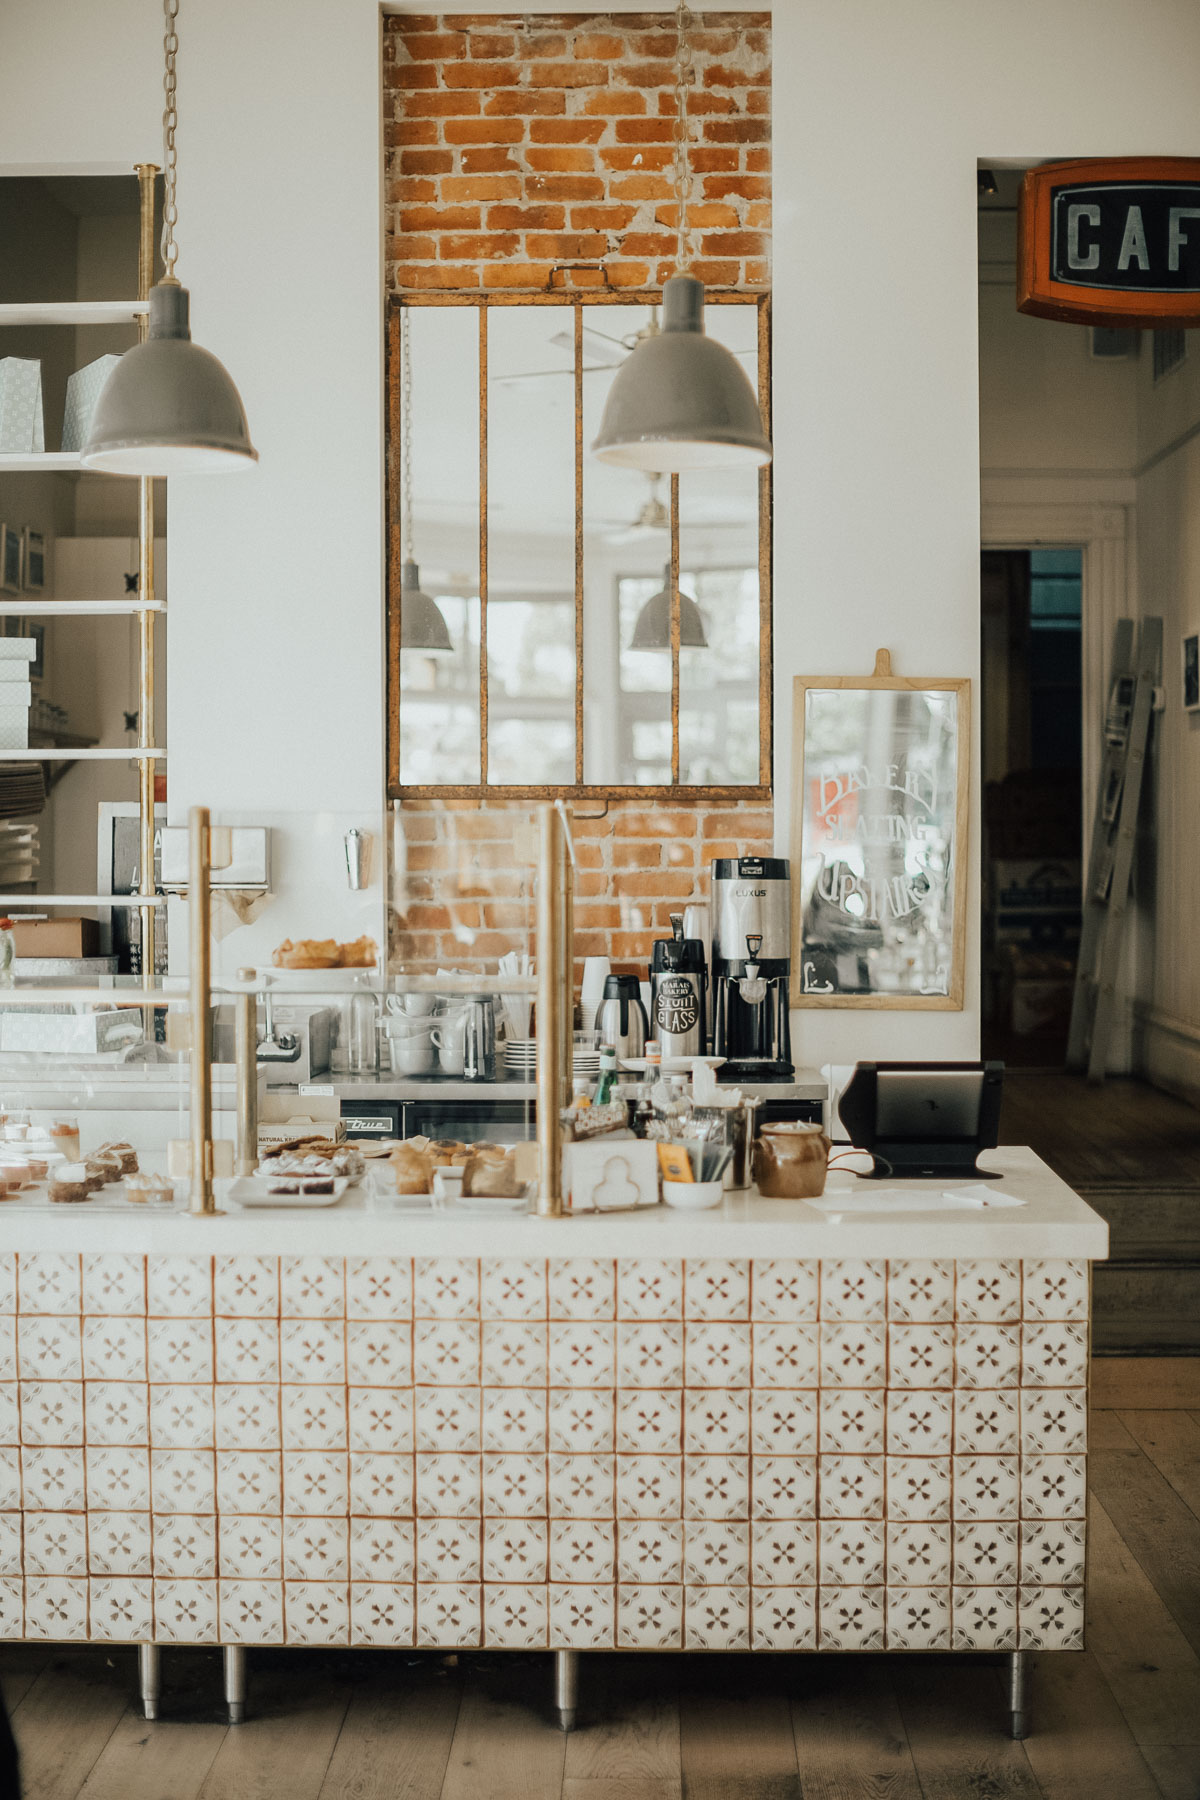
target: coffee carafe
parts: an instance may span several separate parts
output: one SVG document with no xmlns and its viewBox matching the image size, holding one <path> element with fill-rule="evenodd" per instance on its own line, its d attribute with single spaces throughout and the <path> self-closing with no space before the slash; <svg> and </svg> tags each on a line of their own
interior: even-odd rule
<svg viewBox="0 0 1200 1800">
<path fill-rule="evenodd" d="M 705 1050 L 705 996 L 707 973 L 703 942 L 683 937 L 683 914 L 671 914 L 672 938 L 654 942 L 651 969 L 651 1031 L 660 1044 L 663 1058 L 701 1056 Z"/>
<path fill-rule="evenodd" d="M 711 881 L 714 1053 L 727 1059 L 717 1078 L 737 1082 L 782 1081 L 792 1077 L 789 1017 L 790 935 L 790 870 L 786 858 L 745 857 L 714 860 Z"/>
<path fill-rule="evenodd" d="M 609 975 L 606 979 L 603 999 L 597 1018 L 601 1044 L 612 1044 L 619 1061 L 642 1057 L 648 1033 L 646 1014 L 640 995 L 640 983 L 636 975 Z"/>
</svg>

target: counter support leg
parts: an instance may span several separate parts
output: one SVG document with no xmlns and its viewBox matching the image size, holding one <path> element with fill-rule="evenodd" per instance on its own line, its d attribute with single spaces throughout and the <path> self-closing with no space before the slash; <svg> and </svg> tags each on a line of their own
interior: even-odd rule
<svg viewBox="0 0 1200 1800">
<path fill-rule="evenodd" d="M 160 1695 L 160 1652 L 157 1644 L 146 1642 L 138 1644 L 138 1660 L 139 1690 L 144 1716 L 147 1721 L 157 1721 Z"/>
<path fill-rule="evenodd" d="M 243 1646 L 225 1646 L 223 1650 L 224 1672 L 224 1687 L 229 1725 L 236 1725 L 244 1722 L 246 1701 L 246 1652 Z"/>
<path fill-rule="evenodd" d="M 1009 1656 L 1009 1685 L 1010 1735 L 1015 1740 L 1023 1740 L 1029 1735 L 1030 1723 L 1026 1689 L 1028 1652 L 1016 1651 Z"/>
<path fill-rule="evenodd" d="M 578 1651 L 560 1650 L 555 1653 L 555 1704 L 558 1710 L 561 1729 L 566 1733 L 575 1728 L 578 1691 Z"/>
</svg>

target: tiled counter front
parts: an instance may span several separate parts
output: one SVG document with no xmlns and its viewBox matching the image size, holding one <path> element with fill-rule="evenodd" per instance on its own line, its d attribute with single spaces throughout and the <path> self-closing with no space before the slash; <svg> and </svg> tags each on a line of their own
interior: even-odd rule
<svg viewBox="0 0 1200 1800">
<path fill-rule="evenodd" d="M 507 1260 L 23 1253 L 0 1257 L 0 1638 L 583 1648 L 1000 1649 L 1078 1646 L 1082 1632 L 1088 1283 L 1086 1262 Z"/>
</svg>

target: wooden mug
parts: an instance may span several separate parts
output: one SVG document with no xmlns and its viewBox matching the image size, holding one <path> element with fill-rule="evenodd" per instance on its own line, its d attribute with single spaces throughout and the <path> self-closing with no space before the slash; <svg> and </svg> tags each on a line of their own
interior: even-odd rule
<svg viewBox="0 0 1200 1800">
<path fill-rule="evenodd" d="M 809 1199 L 820 1196 L 824 1191 L 831 1141 L 818 1124 L 796 1121 L 782 1121 L 775 1124 L 764 1124 L 753 1144 L 752 1173 L 760 1193 L 768 1197 Z"/>
</svg>

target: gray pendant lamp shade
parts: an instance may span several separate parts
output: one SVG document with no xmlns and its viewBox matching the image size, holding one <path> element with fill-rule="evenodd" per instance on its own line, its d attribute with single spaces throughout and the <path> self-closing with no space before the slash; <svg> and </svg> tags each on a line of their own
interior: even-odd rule
<svg viewBox="0 0 1200 1800">
<path fill-rule="evenodd" d="M 630 645 L 630 650 L 671 650 L 671 582 L 670 563 L 665 568 L 665 586 L 646 601 L 638 615 Z M 680 589 L 680 649 L 708 647 L 702 615 L 695 600 Z"/>
<path fill-rule="evenodd" d="M 226 369 L 216 357 L 191 341 L 188 313 L 188 291 L 173 280 L 164 280 L 149 290 L 149 336 L 124 354 L 101 391 L 80 460 L 85 468 L 128 475 L 155 476 L 234 469 L 257 461 L 240 396 Z"/>
<path fill-rule="evenodd" d="M 436 602 L 419 588 L 419 566 L 412 560 L 403 563 L 400 600 L 400 649 L 430 652 L 450 652 L 453 647 L 445 620 Z"/>
<path fill-rule="evenodd" d="M 764 431 L 754 388 L 734 353 L 703 333 L 703 284 L 690 275 L 675 275 L 663 286 L 662 331 L 644 338 L 621 365 L 611 385 L 593 452 L 601 462 L 665 473 L 735 466 L 757 467 L 771 460 L 771 445 Z"/>
</svg>

